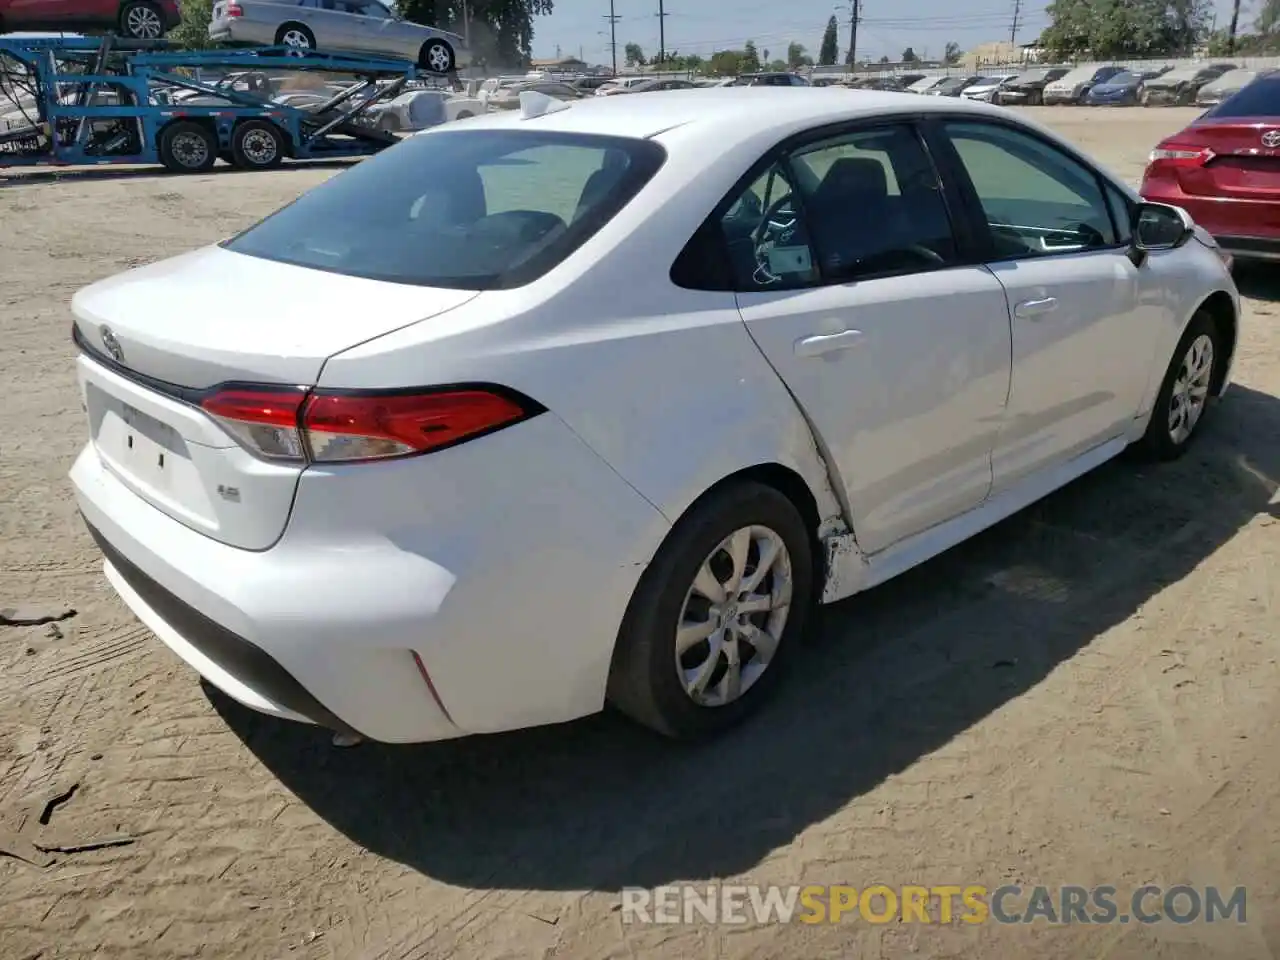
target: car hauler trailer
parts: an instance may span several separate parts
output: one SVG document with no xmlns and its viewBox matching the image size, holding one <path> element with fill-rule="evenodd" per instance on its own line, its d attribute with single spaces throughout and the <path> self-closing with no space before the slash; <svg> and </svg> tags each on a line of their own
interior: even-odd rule
<svg viewBox="0 0 1280 960">
<path fill-rule="evenodd" d="M 303 55 L 284 47 L 175 52 L 163 41 L 133 41 L 114 38 L 24 38 L 0 36 L 0 112 L 11 109 L 8 124 L 0 124 L 0 168 L 19 165 L 160 164 L 177 172 L 204 172 L 220 158 L 245 169 L 267 169 L 286 159 L 327 159 L 365 156 L 398 142 L 395 136 L 359 122 L 372 104 L 391 99 L 419 75 L 419 67 L 407 60 L 314 52 Z M 355 81 L 319 104 L 299 107 L 273 101 L 271 75 L 288 76 L 300 71 L 348 77 Z M 249 73 L 259 81 L 249 84 L 219 83 L 208 74 Z"/>
</svg>

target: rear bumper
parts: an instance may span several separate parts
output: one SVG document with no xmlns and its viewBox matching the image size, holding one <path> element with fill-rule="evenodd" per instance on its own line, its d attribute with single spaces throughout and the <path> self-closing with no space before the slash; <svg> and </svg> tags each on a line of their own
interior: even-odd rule
<svg viewBox="0 0 1280 960">
<path fill-rule="evenodd" d="M 1280 237 L 1269 237 L 1265 238 L 1227 235 L 1214 236 L 1220 246 L 1237 261 L 1280 262 Z"/>
<path fill-rule="evenodd" d="M 285 534 L 267 551 L 233 548 L 181 524 L 137 496 L 106 469 L 90 444 L 70 472 L 80 510 L 106 553 L 106 575 L 127 605 L 166 645 L 216 687 L 255 710 L 392 742 L 420 742 L 564 721 L 601 710 L 616 633 L 639 578 L 670 524 L 552 414 L 426 458 L 304 472 Z"/>
<path fill-rule="evenodd" d="M 1196 222 L 1213 236 L 1221 248 L 1238 261 L 1280 261 L 1280 203 L 1273 201 L 1195 196 L 1184 193 L 1174 181 L 1144 182 L 1140 192 L 1146 200 L 1178 206 L 1186 210 Z"/>
</svg>

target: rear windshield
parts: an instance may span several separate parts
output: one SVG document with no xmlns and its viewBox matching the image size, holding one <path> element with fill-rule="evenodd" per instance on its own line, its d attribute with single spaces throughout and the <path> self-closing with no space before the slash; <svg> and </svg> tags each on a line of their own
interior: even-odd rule
<svg viewBox="0 0 1280 960">
<path fill-rule="evenodd" d="M 650 140 L 519 130 L 445 131 L 412 137 L 341 173 L 222 245 L 227 249 L 252 256 L 340 274 L 415 285 L 478 290 L 509 288 L 529 283 L 561 262 L 614 216 L 645 185 L 666 159 L 664 149 Z"/>
<path fill-rule="evenodd" d="M 1266 75 L 1255 80 L 1208 111 L 1207 116 L 1218 118 L 1249 117 L 1265 117 L 1280 118 L 1280 75 Z"/>
</svg>

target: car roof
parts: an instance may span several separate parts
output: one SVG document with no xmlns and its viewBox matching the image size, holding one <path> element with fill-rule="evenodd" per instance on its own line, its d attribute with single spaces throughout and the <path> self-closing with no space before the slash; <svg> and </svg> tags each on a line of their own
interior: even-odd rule
<svg viewBox="0 0 1280 960">
<path fill-rule="evenodd" d="M 516 127 L 559 132 L 607 135 L 647 139 L 680 127 L 683 135 L 705 140 L 708 151 L 742 143 L 774 131 L 781 138 L 797 130 L 828 123 L 900 113 L 1000 111 L 984 105 L 941 98 L 925 103 L 916 95 L 889 91 L 859 90 L 856 96 L 843 95 L 838 88 L 715 87 L 651 92 L 640 98 L 585 98 L 559 110 L 526 121 L 518 111 L 482 115 L 467 121 L 467 130 Z"/>
</svg>

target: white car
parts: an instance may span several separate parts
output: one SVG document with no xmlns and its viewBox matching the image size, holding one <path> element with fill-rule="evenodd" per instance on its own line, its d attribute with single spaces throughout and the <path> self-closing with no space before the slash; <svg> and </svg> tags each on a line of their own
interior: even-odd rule
<svg viewBox="0 0 1280 960">
<path fill-rule="evenodd" d="M 985 102 L 991 102 L 994 94 L 1005 84 L 1020 75 L 1016 73 L 1007 73 L 1009 74 L 990 75 L 960 92 L 960 98 Z"/>
<path fill-rule="evenodd" d="M 987 105 L 890 93 L 725 88 L 562 103 L 528 94 L 523 109 L 425 131 L 332 178 L 232 239 L 93 284 L 72 298 L 78 370 L 91 438 L 71 471 L 81 511 L 106 555 L 106 577 L 137 616 L 206 679 L 252 708 L 380 741 L 423 741 L 565 721 L 613 705 L 668 736 L 694 736 L 726 726 L 757 706 L 798 644 L 811 609 L 881 583 L 1001 520 L 1134 445 L 1159 459 L 1179 456 L 1230 377 L 1241 311 L 1221 251 L 1180 209 L 1142 202 L 1127 185 L 1042 127 Z"/>
</svg>

